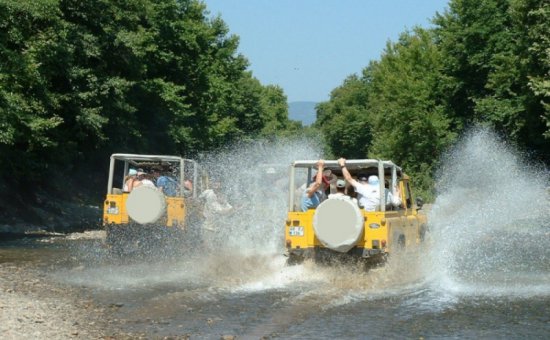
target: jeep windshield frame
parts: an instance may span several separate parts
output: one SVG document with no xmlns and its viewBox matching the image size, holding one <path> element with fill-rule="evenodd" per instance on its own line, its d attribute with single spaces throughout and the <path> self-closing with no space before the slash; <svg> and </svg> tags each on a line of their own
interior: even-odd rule
<svg viewBox="0 0 550 340">
<path fill-rule="evenodd" d="M 178 184 L 179 188 L 179 192 L 178 197 L 183 197 L 184 193 L 184 183 L 186 179 L 190 179 L 193 181 L 192 192 L 192 197 L 195 198 L 200 194 L 199 188 L 199 184 L 201 172 L 201 166 L 194 160 L 188 159 L 177 156 L 163 155 L 153 155 L 131 154 L 116 153 L 111 155 L 109 167 L 109 175 L 107 189 L 107 194 L 113 194 L 113 185 L 115 173 L 115 165 L 118 161 L 123 162 L 124 166 L 121 182 L 124 183 L 124 179 L 128 174 L 130 165 L 138 167 L 142 163 L 148 162 L 160 164 L 167 163 L 174 166 L 179 167 L 179 180 Z M 185 172 L 191 167 L 192 174 L 191 178 L 185 178 Z"/>
<path fill-rule="evenodd" d="M 385 191 L 385 179 L 387 178 L 390 184 L 390 188 L 397 184 L 399 178 L 403 178 L 404 174 L 401 168 L 391 161 L 387 160 L 367 159 L 358 159 L 354 160 L 346 160 L 346 167 L 352 176 L 356 176 L 363 173 L 375 174 L 379 177 L 380 195 L 380 211 L 386 212 Z M 306 189 L 312 181 L 313 172 L 317 167 L 318 160 L 297 160 L 290 165 L 289 176 L 289 199 L 288 212 L 296 211 L 295 206 L 296 199 L 295 195 L 296 189 L 295 181 L 296 169 L 302 168 L 307 169 L 307 176 Z M 342 176 L 342 171 L 337 160 L 324 160 L 324 170 L 331 170 L 334 175 Z"/>
</svg>

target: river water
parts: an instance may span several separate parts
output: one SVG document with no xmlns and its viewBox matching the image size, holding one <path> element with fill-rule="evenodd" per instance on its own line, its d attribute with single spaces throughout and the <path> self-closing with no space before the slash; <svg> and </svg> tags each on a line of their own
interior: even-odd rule
<svg viewBox="0 0 550 340">
<path fill-rule="evenodd" d="M 427 239 L 421 247 L 394 254 L 385 266 L 367 272 L 355 267 L 326 267 L 307 262 L 296 266 L 286 266 L 282 233 L 286 209 L 286 196 L 278 197 L 276 189 L 269 185 L 273 198 L 265 199 L 265 181 L 249 173 L 242 177 L 226 172 L 234 194 L 247 199 L 234 205 L 241 207 L 235 215 L 220 221 L 219 236 L 208 249 L 193 240 L 184 244 L 185 252 L 167 248 L 157 249 L 146 259 L 125 259 L 112 256 L 99 239 L 30 240 L 1 243 L 0 262 L 32 261 L 47 274 L 48 279 L 90 294 L 98 303 L 115 305 L 116 331 L 154 338 L 189 336 L 193 339 L 218 339 L 224 335 L 235 335 L 240 339 L 281 338 L 310 339 L 405 338 L 546 339 L 550 338 L 550 209 L 548 197 L 548 170 L 528 162 L 489 131 L 476 130 L 467 135 L 459 145 L 448 153 L 438 175 L 437 198 L 429 214 L 430 228 Z M 314 146 L 298 148 L 281 145 L 268 151 L 270 159 L 287 164 L 294 158 L 312 159 L 317 152 Z M 245 150 L 240 154 L 231 153 L 233 158 L 245 157 L 250 150 Z M 218 154 L 214 164 L 226 164 Z M 241 193 L 244 182 L 252 192 Z"/>
</svg>

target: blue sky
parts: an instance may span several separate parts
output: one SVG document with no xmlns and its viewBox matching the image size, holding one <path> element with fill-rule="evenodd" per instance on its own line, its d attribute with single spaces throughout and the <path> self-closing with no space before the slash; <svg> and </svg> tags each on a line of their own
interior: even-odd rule
<svg viewBox="0 0 550 340">
<path fill-rule="evenodd" d="M 250 63 L 249 68 L 253 74 L 263 85 L 274 84 L 282 87 L 290 102 L 299 101 L 325 101 L 329 99 L 331 90 L 340 85 L 347 76 L 359 73 L 371 61 L 379 58 L 389 40 L 396 41 L 400 33 L 417 26 L 429 27 L 431 18 L 438 12 L 442 13 L 447 6 L 448 0 L 203 0 L 211 16 L 220 15 L 230 29 L 230 33 L 240 36 L 239 52 L 246 56 Z"/>
</svg>

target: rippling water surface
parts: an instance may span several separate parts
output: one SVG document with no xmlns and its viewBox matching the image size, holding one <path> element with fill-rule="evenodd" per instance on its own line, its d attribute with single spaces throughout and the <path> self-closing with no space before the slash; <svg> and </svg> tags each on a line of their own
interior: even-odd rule
<svg viewBox="0 0 550 340">
<path fill-rule="evenodd" d="M 189 334 L 192 339 L 211 339 L 226 335 L 236 335 L 240 338 L 436 338 L 548 338 L 550 334 L 550 208 L 548 196 L 548 170 L 528 162 L 489 131 L 477 130 L 467 135 L 459 145 L 448 154 L 438 176 L 438 196 L 429 215 L 430 230 L 424 246 L 393 255 L 386 265 L 368 272 L 352 267 L 324 267 L 309 263 L 290 267 L 285 265 L 282 233 L 286 210 L 286 167 L 292 160 L 317 158 L 319 153 L 315 147 L 307 144 L 267 146 L 237 150 L 213 156 L 211 166 L 227 179 L 225 187 L 238 212 L 220 222 L 219 236 L 207 250 L 198 245 L 171 257 L 170 249 L 158 249 L 159 256 L 146 261 L 128 261 L 112 258 L 98 240 L 54 243 L 57 265 L 50 278 L 90 291 L 99 302 L 118 304 L 117 316 L 122 330 L 154 337 Z M 244 172 L 234 164 L 258 164 L 262 162 L 276 168 L 282 163 L 284 171 L 266 174 L 254 167 L 254 172 Z"/>
</svg>

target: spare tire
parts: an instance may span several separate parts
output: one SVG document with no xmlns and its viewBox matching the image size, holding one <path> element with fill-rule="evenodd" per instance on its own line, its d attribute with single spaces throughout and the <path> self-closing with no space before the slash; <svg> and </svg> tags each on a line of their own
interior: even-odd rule
<svg viewBox="0 0 550 340">
<path fill-rule="evenodd" d="M 129 216 L 132 220 L 140 224 L 144 224 L 156 222 L 165 213 L 166 207 L 166 202 L 163 193 L 152 187 L 146 186 L 141 186 L 133 189 L 130 193 L 126 201 L 126 209 Z"/>
<path fill-rule="evenodd" d="M 313 217 L 313 227 L 317 238 L 325 247 L 338 252 L 346 252 L 356 245 L 363 233 L 364 225 L 364 220 L 363 215 L 356 203 L 345 197 L 329 198 L 322 202 L 317 208 Z"/>
</svg>

